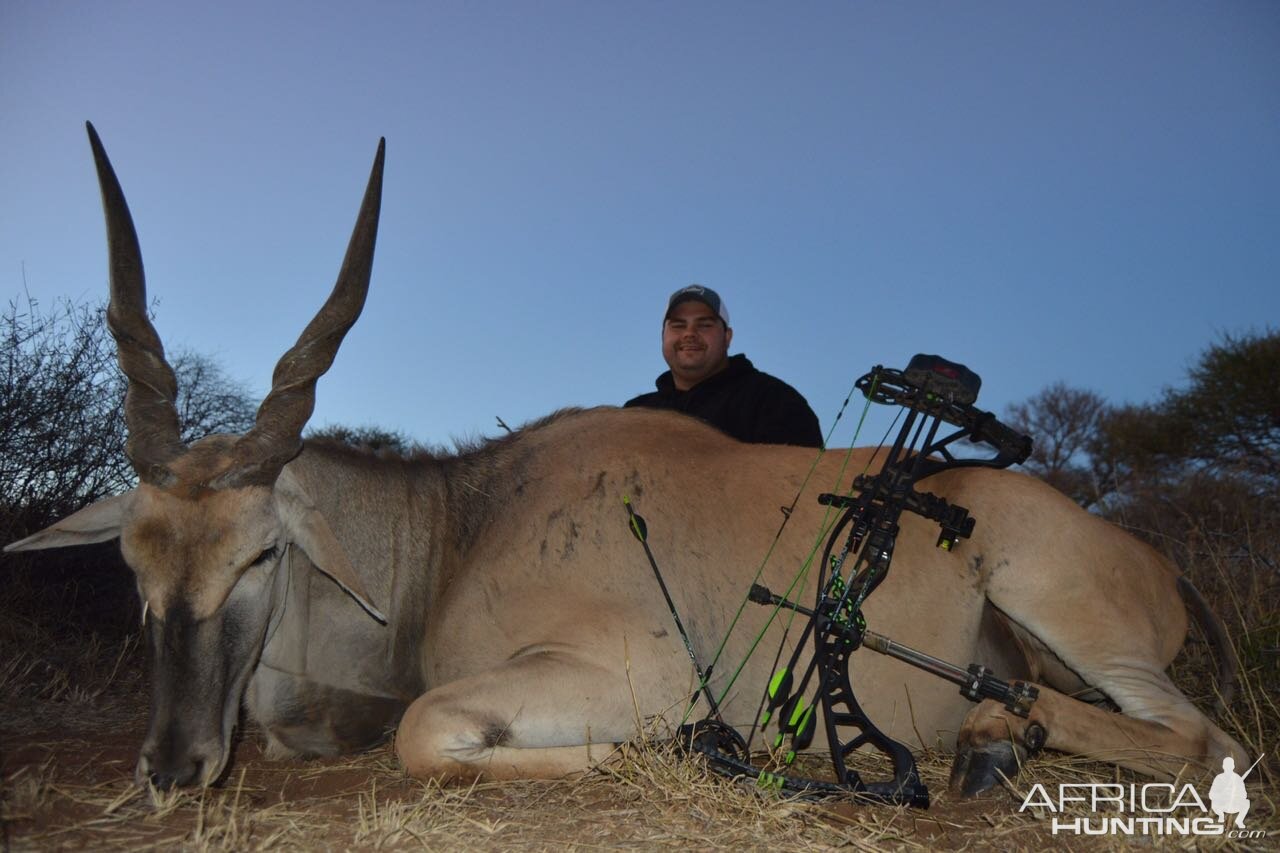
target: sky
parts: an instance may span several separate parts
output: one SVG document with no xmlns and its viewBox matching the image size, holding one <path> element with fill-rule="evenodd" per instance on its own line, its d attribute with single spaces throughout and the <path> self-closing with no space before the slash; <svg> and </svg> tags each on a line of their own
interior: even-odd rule
<svg viewBox="0 0 1280 853">
<path fill-rule="evenodd" d="M 661 370 L 661 320 L 669 293 L 693 281 L 718 289 L 732 313 L 733 349 L 803 392 L 828 431 L 854 380 L 877 363 L 900 368 L 917 351 L 961 361 L 984 377 L 979 406 L 999 413 L 1058 380 L 1118 402 L 1152 402 L 1221 336 L 1280 328 L 1280 10 L 1276 2 L 687 2 L 217 2 L 1 2 L 0 24 L 0 298 L 99 301 L 108 292 L 104 229 L 84 120 L 94 121 L 124 187 L 138 228 L 157 325 L 167 347 L 205 352 L 256 393 L 332 287 L 380 136 L 388 140 L 381 227 L 368 304 L 319 387 L 313 424 L 379 425 L 431 444 L 498 433 L 497 416 L 513 426 L 567 405 L 617 404 L 650 388 Z M 857 417 L 844 417 L 832 444 L 849 444 Z"/>
</svg>

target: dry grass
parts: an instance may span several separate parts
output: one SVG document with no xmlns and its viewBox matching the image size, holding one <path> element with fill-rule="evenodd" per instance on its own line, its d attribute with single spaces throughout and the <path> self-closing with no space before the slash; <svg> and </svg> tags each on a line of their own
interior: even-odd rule
<svg viewBox="0 0 1280 853">
<path fill-rule="evenodd" d="M 123 773 L 106 782 L 74 782 L 46 765 L 22 768 L 6 779 L 5 817 L 14 849 L 191 850 L 413 850 L 785 849 L 801 851 L 967 849 L 1039 850 L 1044 848 L 1111 849 L 1125 846 L 1116 839 L 1085 839 L 1049 834 L 1049 814 L 1018 808 L 1031 784 L 1125 779 L 1111 767 L 1058 757 L 1038 762 L 1005 790 L 978 801 L 956 801 L 944 790 L 950 759 L 941 755 L 925 755 L 920 765 L 926 782 L 938 794 L 930 811 L 817 803 L 782 798 L 709 774 L 660 743 L 629 747 L 605 768 L 576 781 L 493 783 L 451 788 L 405 781 L 387 748 L 347 759 L 288 766 L 256 761 L 242 767 L 220 790 L 160 792 L 135 786 Z M 1277 829 L 1275 789 L 1254 791 L 1250 828 Z M 1159 839 L 1156 847 L 1187 848 L 1180 839 Z"/>
<path fill-rule="evenodd" d="M 950 756 L 933 752 L 920 757 L 920 770 L 934 797 L 929 811 L 784 799 L 713 775 L 660 742 L 645 740 L 626 746 L 596 771 L 579 780 L 442 787 L 405 780 L 389 747 L 347 758 L 303 763 L 265 759 L 251 731 L 240 741 L 231 774 L 221 787 L 204 791 L 160 792 L 135 785 L 131 771 L 146 722 L 143 664 L 133 620 L 121 631 L 86 635 L 68 626 L 67 613 L 42 613 L 13 594 L 0 609 L 0 850 L 415 850 L 785 849 L 789 850 L 1058 849 L 1120 849 L 1127 845 L 1117 837 L 1089 838 L 1050 834 L 1051 813 L 1019 807 L 1033 784 L 1147 781 L 1108 765 L 1060 755 L 1044 755 L 993 794 L 975 801 L 959 801 L 947 791 Z M 1242 663 L 1242 692 L 1218 720 L 1255 755 L 1280 749 L 1279 678 L 1276 644 L 1280 613 L 1276 548 L 1253 548 L 1257 535 L 1243 547 L 1203 537 L 1165 544 L 1227 621 Z M 1250 779 L 1249 829 L 1269 833 L 1255 842 L 1151 838 L 1156 849 L 1275 849 L 1280 838 L 1280 790 L 1274 764 L 1263 764 Z M 1175 680 L 1206 709 L 1213 707 L 1213 662 L 1203 641 L 1194 637 L 1172 670 Z M 820 757 L 805 759 L 816 773 L 825 764 Z M 1064 817 L 1094 815 L 1082 807 Z M 1207 792 L 1207 778 L 1200 778 L 1196 789 Z"/>
</svg>

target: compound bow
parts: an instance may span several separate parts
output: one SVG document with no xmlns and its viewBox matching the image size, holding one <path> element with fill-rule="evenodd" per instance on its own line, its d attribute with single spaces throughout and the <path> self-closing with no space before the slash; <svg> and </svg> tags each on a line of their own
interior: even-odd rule
<svg viewBox="0 0 1280 853">
<path fill-rule="evenodd" d="M 858 799 L 928 808 L 929 796 L 909 749 L 880 731 L 861 708 L 849 678 L 849 657 L 861 646 L 893 657 L 960 685 L 962 695 L 974 702 L 993 697 L 1024 718 L 1038 695 L 1035 686 L 1002 680 L 980 663 L 963 668 L 907 647 L 868 629 L 861 606 L 888 575 L 903 511 L 912 512 L 941 525 L 937 546 L 949 551 L 958 539 L 970 537 L 975 521 L 966 508 L 914 487 L 919 480 L 946 470 L 964 467 L 1004 468 L 1028 458 L 1032 441 L 973 405 L 982 380 L 968 368 L 933 355 L 913 356 L 905 371 L 876 366 L 855 384 L 870 402 L 902 406 L 907 414 L 879 473 L 856 477 L 849 495 L 821 494 L 818 501 L 842 512 L 826 541 L 819 571 L 816 602 L 810 610 L 755 583 L 747 597 L 758 604 L 790 609 L 807 618 L 802 635 L 786 665 L 774 674 L 761 701 L 760 730 L 775 722 L 774 755 L 780 758 L 783 771 L 754 764 L 749 742 L 720 718 L 717 707 L 704 719 L 680 729 L 680 742 L 706 758 L 710 767 L 723 775 L 755 778 L 759 786 L 813 796 L 852 795 Z M 797 776 L 790 771 L 793 759 L 813 740 L 820 705 L 836 781 Z M 866 780 L 846 760 L 865 745 L 887 756 L 893 765 L 892 779 Z M 995 449 L 995 456 L 983 459 L 953 456 L 952 447 L 961 440 Z M 804 649 L 811 648 L 809 663 L 796 677 Z M 939 439 L 943 423 L 957 428 Z M 849 555 L 856 556 L 846 572 Z"/>
</svg>

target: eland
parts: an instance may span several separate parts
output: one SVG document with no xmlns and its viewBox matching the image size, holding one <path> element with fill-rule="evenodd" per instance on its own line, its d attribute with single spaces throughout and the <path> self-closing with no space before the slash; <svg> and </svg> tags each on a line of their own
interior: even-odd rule
<svg viewBox="0 0 1280 853">
<path fill-rule="evenodd" d="M 88 127 L 104 205 L 111 265 L 108 322 L 126 378 L 127 451 L 139 484 L 5 548 L 11 552 L 119 539 L 142 600 L 151 665 L 150 720 L 135 773 L 158 787 L 213 784 L 226 769 L 241 708 L 264 733 L 273 755 L 322 756 L 367 748 L 390 737 L 408 774 L 443 780 L 557 777 L 587 769 L 647 724 L 683 709 L 692 689 L 690 661 L 626 520 L 624 494 L 646 513 L 649 538 L 694 647 L 705 660 L 725 635 L 779 523 L 778 507 L 791 503 L 813 458 L 810 449 L 743 444 L 674 412 L 604 408 L 560 412 L 510 435 L 447 454 L 387 455 L 302 437 L 316 388 L 366 301 L 379 216 L 385 146 L 381 142 L 341 271 L 327 301 L 274 369 L 273 383 L 248 433 L 180 441 L 174 373 L 148 315 L 140 249 L 125 198 L 97 133 Z M 930 491 L 971 508 L 978 528 L 950 553 L 933 548 L 936 531 L 916 516 L 904 517 L 892 574 L 864 608 L 869 625 L 943 659 L 980 662 L 1039 684 L 1040 697 L 1025 720 L 989 700 L 974 707 L 945 682 L 878 656 L 857 659 L 853 676 L 865 709 L 887 733 L 916 747 L 956 748 L 953 782 L 968 794 L 987 788 L 1042 745 L 1160 775 L 1247 758 L 1241 746 L 1200 712 L 1164 672 L 1186 639 L 1188 608 L 1219 637 L 1221 625 L 1176 570 L 1148 546 L 1082 509 L 1042 482 L 1008 471 L 964 469 L 930 477 Z M 761 580 L 785 589 L 821 524 L 816 487 L 805 487 Z M 720 705 L 726 720 L 748 727 L 768 676 L 766 655 L 755 655 Z M 766 608 L 748 608 L 724 649 L 725 660 L 743 660 Z M 831 484 L 841 461 L 831 452 L 810 482 Z M 851 465 L 870 465 L 871 450 L 857 450 Z"/>
</svg>

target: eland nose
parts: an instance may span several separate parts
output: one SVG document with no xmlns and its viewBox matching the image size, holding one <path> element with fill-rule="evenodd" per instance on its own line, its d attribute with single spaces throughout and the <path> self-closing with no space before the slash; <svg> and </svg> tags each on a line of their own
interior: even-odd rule
<svg viewBox="0 0 1280 853">
<path fill-rule="evenodd" d="M 143 754 L 137 775 L 140 780 L 145 780 L 160 790 L 167 791 L 175 787 L 187 787 L 200 783 L 206 763 L 202 758 L 195 756 L 173 757 L 166 760 L 158 760 L 156 756 Z"/>
</svg>

